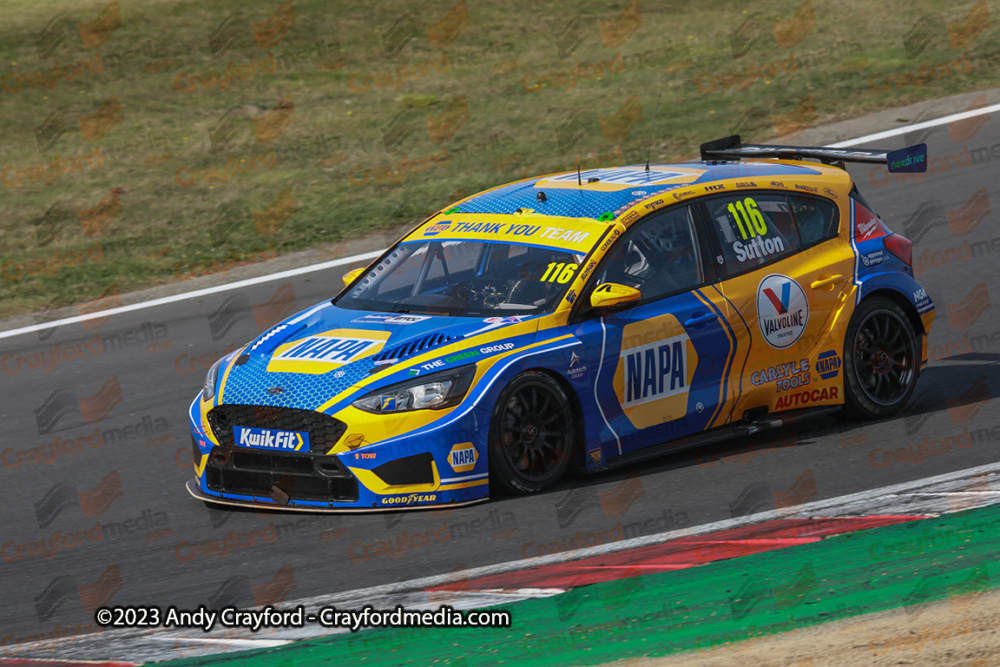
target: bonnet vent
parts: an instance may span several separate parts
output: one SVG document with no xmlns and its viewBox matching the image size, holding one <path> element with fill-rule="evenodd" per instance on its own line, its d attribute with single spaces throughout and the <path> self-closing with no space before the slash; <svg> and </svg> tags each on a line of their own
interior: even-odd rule
<svg viewBox="0 0 1000 667">
<path fill-rule="evenodd" d="M 392 347 L 383 351 L 373 357 L 373 363 L 378 364 L 381 362 L 400 360 L 427 350 L 447 343 L 455 339 L 447 334 L 435 333 Z"/>
</svg>

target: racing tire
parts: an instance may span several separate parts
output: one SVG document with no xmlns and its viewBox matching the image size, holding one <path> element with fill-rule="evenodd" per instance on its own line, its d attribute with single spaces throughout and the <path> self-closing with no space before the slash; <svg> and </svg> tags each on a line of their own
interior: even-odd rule
<svg viewBox="0 0 1000 667">
<path fill-rule="evenodd" d="M 844 357 L 845 416 L 861 419 L 876 419 L 891 416 L 904 407 L 913 393 L 919 373 L 919 337 L 906 313 L 890 299 L 875 296 L 863 301 L 853 315 L 847 329 L 844 344 Z"/>
<path fill-rule="evenodd" d="M 504 388 L 494 408 L 489 429 L 490 487 L 514 495 L 536 493 L 553 485 L 562 477 L 569 463 L 576 430 L 571 405 L 560 385 L 546 373 L 535 371 L 529 371 L 517 376 Z"/>
</svg>

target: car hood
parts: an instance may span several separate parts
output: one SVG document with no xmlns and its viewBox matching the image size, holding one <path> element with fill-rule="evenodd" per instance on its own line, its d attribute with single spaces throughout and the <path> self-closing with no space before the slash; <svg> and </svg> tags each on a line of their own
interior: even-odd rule
<svg viewBox="0 0 1000 667">
<path fill-rule="evenodd" d="M 267 330 L 233 356 L 221 376 L 220 403 L 276 406 L 315 409 L 337 395 L 362 382 L 376 371 L 391 368 L 405 370 L 415 364 L 408 363 L 426 352 L 468 340 L 470 348 L 483 343 L 482 333 L 492 341 L 496 332 L 519 323 L 538 318 L 526 316 L 475 318 L 423 315 L 343 309 L 326 302 L 291 317 Z M 369 389 L 375 389 L 405 378 L 390 374 L 379 381 L 364 385 Z M 461 365 L 452 353 L 446 366 Z M 518 335 L 527 333 L 519 326 Z"/>
</svg>

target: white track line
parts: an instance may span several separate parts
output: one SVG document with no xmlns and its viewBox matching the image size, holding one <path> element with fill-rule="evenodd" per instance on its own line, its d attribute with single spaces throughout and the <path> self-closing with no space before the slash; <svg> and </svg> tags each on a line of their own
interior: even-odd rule
<svg viewBox="0 0 1000 667">
<path fill-rule="evenodd" d="M 927 128 L 975 117 L 996 111 L 1000 111 L 1000 103 L 990 106 L 954 114 L 940 118 L 869 135 L 829 145 L 830 148 L 842 148 L 854 146 L 863 143 L 880 140 Z"/>
<path fill-rule="evenodd" d="M 236 647 L 251 648 L 271 648 L 286 645 L 296 640 L 288 639 L 275 640 L 267 639 L 234 639 L 203 637 L 179 637 L 171 636 L 167 637 L 151 635 L 147 639 L 169 642 L 186 642 L 191 643 L 214 644 Z"/>
<path fill-rule="evenodd" d="M 0 332 L 0 339 L 7 338 L 59 326 L 172 303 L 281 279 L 361 261 L 372 260 L 385 250 L 371 252 L 318 264 L 288 270 L 273 274 L 143 302 L 97 312 L 52 321 Z M 832 148 L 842 148 L 901 135 L 905 133 L 949 123 L 974 117 L 1000 110 L 1000 103 L 987 107 L 954 114 L 940 118 L 828 145 Z"/>
<path fill-rule="evenodd" d="M 177 302 L 291 277 L 361 261 L 371 260 L 380 255 L 385 250 L 379 250 L 354 256 L 287 270 L 276 273 L 203 289 L 193 291 L 87 314 L 60 319 L 1 332 L 0 339 L 74 323 Z"/>
</svg>

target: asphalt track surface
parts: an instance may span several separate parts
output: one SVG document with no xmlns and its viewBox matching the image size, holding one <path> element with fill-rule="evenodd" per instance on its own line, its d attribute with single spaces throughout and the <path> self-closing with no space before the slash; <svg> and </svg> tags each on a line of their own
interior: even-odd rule
<svg viewBox="0 0 1000 667">
<path fill-rule="evenodd" d="M 186 410 L 212 360 L 282 317 L 335 294 L 344 267 L 44 331 L 0 339 L 0 404 L 2 489 L 0 555 L 0 658 L 19 656 L 18 641 L 94 630 L 92 609 L 99 605 L 243 606 L 316 596 L 451 573 L 459 580 L 466 569 L 723 520 L 767 509 L 844 495 L 995 462 L 1000 419 L 990 397 L 1000 389 L 1000 309 L 990 307 L 990 296 L 1000 294 L 1000 232 L 989 202 L 1000 204 L 1000 182 L 995 176 L 1000 158 L 971 165 L 971 151 L 1000 143 L 1000 121 L 984 117 L 961 126 L 942 126 L 877 142 L 888 149 L 926 139 L 933 169 L 922 181 L 890 179 L 883 169 L 853 165 L 850 172 L 889 227 L 914 239 L 914 266 L 938 310 L 930 341 L 932 359 L 905 414 L 882 422 L 844 422 L 828 418 L 595 476 L 571 476 L 550 492 L 526 498 L 496 498 L 484 504 L 451 510 L 385 514 L 313 515 L 214 510 L 188 496 L 183 484 L 192 476 Z M 53 368 L 28 368 L 29 354 L 51 359 L 57 344 L 61 351 Z"/>
</svg>

